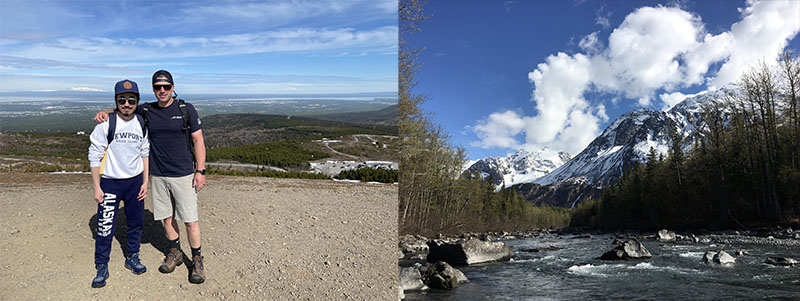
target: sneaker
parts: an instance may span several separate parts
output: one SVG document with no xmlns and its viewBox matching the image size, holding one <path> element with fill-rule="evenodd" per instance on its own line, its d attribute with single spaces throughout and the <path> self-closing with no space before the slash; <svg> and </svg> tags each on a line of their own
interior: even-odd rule
<svg viewBox="0 0 800 301">
<path fill-rule="evenodd" d="M 182 252 L 176 248 L 171 248 L 169 253 L 165 257 L 164 261 L 159 268 L 159 271 L 163 273 L 171 273 L 175 268 L 177 266 L 181 265 L 183 262 Z"/>
<path fill-rule="evenodd" d="M 95 288 L 100 288 L 105 286 L 106 284 L 106 280 L 109 276 L 108 269 L 108 265 L 106 264 L 97 264 L 96 269 L 97 267 L 97 273 L 93 280 L 92 281 L 92 287 Z"/>
<path fill-rule="evenodd" d="M 203 260 L 203 256 L 193 256 L 193 266 L 189 280 L 192 283 L 199 284 L 204 282 L 205 278 Z"/>
<path fill-rule="evenodd" d="M 145 272 L 146 272 L 146 267 L 140 262 L 139 255 L 138 253 L 132 253 L 125 261 L 125 268 L 126 268 L 130 270 L 135 274 L 141 274 Z"/>
</svg>

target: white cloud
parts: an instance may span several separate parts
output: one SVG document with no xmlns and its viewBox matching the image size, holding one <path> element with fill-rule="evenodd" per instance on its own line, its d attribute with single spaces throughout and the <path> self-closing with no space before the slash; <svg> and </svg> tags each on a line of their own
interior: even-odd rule
<svg viewBox="0 0 800 301">
<path fill-rule="evenodd" d="M 611 27 L 611 24 L 609 18 L 611 17 L 612 13 L 606 11 L 606 5 L 602 5 L 598 11 L 596 11 L 596 15 L 595 24 L 602 26 L 603 29 L 607 29 Z"/>
<path fill-rule="evenodd" d="M 376 11 L 383 15 L 397 13 L 397 1 L 387 0 L 376 1 L 370 0 L 332 0 L 324 1 L 316 0 L 314 1 L 241 1 L 217 3 L 212 1 L 213 5 L 187 5 L 176 14 L 187 20 L 200 23 L 221 20 L 228 22 L 235 19 L 241 22 L 261 22 L 275 24 L 313 18 L 321 16 L 328 17 L 339 14 L 347 14 L 359 11 L 376 15 Z M 354 14 L 349 17 L 356 17 Z"/>
<path fill-rule="evenodd" d="M 88 92 L 105 92 L 109 90 L 98 89 L 96 88 L 85 87 L 72 87 L 67 90 L 71 91 Z"/>
<path fill-rule="evenodd" d="M 90 59 L 95 60 L 124 58 L 128 60 L 147 60 L 157 57 L 161 59 L 216 56 L 261 53 L 351 50 L 364 50 L 372 52 L 382 52 L 388 49 L 397 49 L 397 26 L 385 26 L 369 30 L 357 30 L 349 28 L 331 29 L 295 28 L 244 34 L 235 34 L 206 37 L 196 37 L 174 36 L 158 38 L 121 39 L 111 39 L 102 37 L 88 38 L 63 38 L 51 43 L 40 43 L 28 48 L 20 49 L 7 54 L 17 57 L 64 61 L 82 61 Z"/>
<path fill-rule="evenodd" d="M 603 46 L 598 37 L 598 33 L 597 31 L 583 37 L 579 42 L 579 46 L 584 52 L 591 53 L 596 53 L 601 50 Z"/>
<path fill-rule="evenodd" d="M 534 116 L 521 116 L 509 111 L 489 115 L 496 117 L 504 116 L 515 123 L 524 122 L 524 127 L 504 135 L 500 130 L 504 121 L 491 117 L 472 128 L 481 140 L 474 143 L 483 147 L 549 146 L 553 149 L 577 153 L 597 136 L 601 122 L 608 122 L 603 101 L 592 105 L 584 98 L 584 93 L 591 91 L 610 94 L 608 102 L 618 105 L 621 96 L 641 107 L 660 106 L 667 110 L 684 99 L 697 94 L 681 94 L 680 89 L 707 83 L 710 90 L 737 80 L 742 72 L 758 61 L 774 62 L 778 54 L 800 30 L 800 1 L 750 1 L 741 11 L 742 19 L 731 26 L 731 30 L 715 35 L 707 33 L 701 18 L 678 7 L 642 7 L 627 15 L 624 20 L 608 37 L 608 46 L 603 46 L 598 31 L 583 37 L 578 44 L 585 53 L 570 55 L 563 53 L 549 56 L 528 75 L 533 85 Z M 526 138 L 524 142 L 512 141 L 513 136 L 524 133 Z M 709 69 L 714 63 L 722 63 L 719 71 Z M 598 14 L 597 24 L 605 25 L 600 10 Z"/>
<path fill-rule="evenodd" d="M 504 112 L 498 112 L 490 114 L 488 118 L 480 122 L 470 129 L 476 133 L 482 140 L 471 144 L 474 146 L 485 148 L 497 147 L 506 148 L 514 148 L 519 147 L 519 143 L 514 136 L 518 135 L 525 126 L 526 121 L 520 115 L 513 111 L 509 110 Z"/>
<path fill-rule="evenodd" d="M 754 1 L 750 0 L 747 7 L 742 10 L 743 20 L 731 26 L 729 50 L 730 55 L 717 74 L 711 82 L 714 87 L 720 87 L 725 84 L 737 80 L 742 73 L 760 60 L 770 63 L 775 62 L 780 51 L 786 46 L 788 38 L 796 35 L 800 29 L 800 1 Z"/>
<path fill-rule="evenodd" d="M 650 103 L 648 99 L 654 90 L 665 86 L 670 87 L 679 84 L 684 77 L 679 67 L 679 58 L 689 49 L 695 46 L 698 37 L 703 28 L 698 19 L 689 13 L 676 8 L 656 7 L 642 7 L 628 15 L 620 26 L 613 31 L 609 38 L 609 47 L 604 55 L 616 79 L 620 84 L 615 86 L 621 89 L 628 98 L 639 98 L 642 104 Z"/>
<path fill-rule="evenodd" d="M 581 54 L 570 56 L 564 53 L 559 53 L 555 56 L 549 56 L 545 63 L 539 64 L 536 70 L 529 73 L 528 77 L 535 87 L 533 94 L 533 98 L 538 115 L 532 118 L 527 125 L 526 141 L 544 144 L 569 139 L 561 134 L 565 128 L 570 123 L 573 111 L 585 111 L 589 105 L 583 97 L 583 93 L 587 89 L 590 82 L 589 61 L 587 57 Z"/>
</svg>

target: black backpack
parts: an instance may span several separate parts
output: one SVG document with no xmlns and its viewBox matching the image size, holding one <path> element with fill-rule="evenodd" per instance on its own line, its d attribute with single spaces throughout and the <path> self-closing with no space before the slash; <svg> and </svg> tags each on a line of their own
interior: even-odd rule
<svg viewBox="0 0 800 301">
<path fill-rule="evenodd" d="M 193 162 L 197 163 L 196 162 L 194 151 L 194 147 L 193 141 L 191 138 L 191 134 L 188 114 L 185 101 L 181 99 L 177 99 L 177 103 L 180 111 L 183 122 L 182 130 L 185 134 L 187 139 L 187 145 L 192 156 Z M 151 104 L 149 103 L 144 103 L 142 107 L 143 112 L 142 116 L 144 120 L 143 126 L 147 128 L 148 122 L 148 114 Z"/>
<path fill-rule="evenodd" d="M 107 145 L 110 145 L 113 139 L 114 139 L 116 126 L 117 116 L 115 112 L 108 114 L 109 126 L 107 137 Z M 143 136 L 147 136 L 146 119 L 143 119 L 143 117 L 137 114 L 134 114 L 142 129 Z"/>
</svg>

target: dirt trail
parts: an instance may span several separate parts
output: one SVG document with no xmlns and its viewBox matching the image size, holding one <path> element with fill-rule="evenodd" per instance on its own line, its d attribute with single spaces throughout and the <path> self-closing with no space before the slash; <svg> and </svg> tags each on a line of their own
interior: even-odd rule
<svg viewBox="0 0 800 301">
<path fill-rule="evenodd" d="M 158 269 L 166 243 L 160 223 L 153 220 L 150 199 L 145 200 L 145 222 L 141 258 L 149 271 L 139 276 L 125 269 L 120 240 L 124 240 L 124 221 L 119 219 L 112 247 L 108 285 L 95 290 L 89 286 L 94 273 L 93 254 L 93 231 L 96 220 L 90 176 L 11 173 L 0 173 L 0 280 L 0 299 L 255 299 L 344 299 L 389 300 L 397 298 L 397 187 L 393 185 L 376 185 L 310 180 L 209 176 L 207 185 L 199 195 L 200 215 L 207 280 L 204 284 L 196 285 L 188 282 L 188 270 L 184 264 L 170 274 L 161 274 Z M 183 252 L 189 252 L 185 231 L 181 229 Z"/>
</svg>

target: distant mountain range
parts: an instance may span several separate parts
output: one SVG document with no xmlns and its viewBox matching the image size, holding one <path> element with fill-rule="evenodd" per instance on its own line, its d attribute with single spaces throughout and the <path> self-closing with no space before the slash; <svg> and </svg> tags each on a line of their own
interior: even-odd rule
<svg viewBox="0 0 800 301">
<path fill-rule="evenodd" d="M 728 90 L 721 89 L 714 92 L 688 98 L 668 111 L 658 111 L 643 109 L 627 112 L 614 121 L 580 153 L 562 164 L 556 160 L 549 161 L 556 166 L 543 176 L 531 179 L 532 172 L 527 169 L 510 169 L 505 165 L 493 162 L 510 162 L 519 157 L 518 153 L 505 158 L 488 158 L 480 160 L 471 166 L 468 170 L 479 171 L 483 178 L 502 175 L 503 179 L 513 179 L 511 188 L 536 204 L 545 204 L 570 208 L 583 201 L 599 196 L 602 187 L 613 183 L 638 162 L 645 162 L 647 155 L 652 147 L 657 153 L 665 154 L 671 144 L 670 129 L 673 129 L 684 138 L 682 148 L 688 151 L 703 126 L 701 119 L 704 105 L 712 105 L 723 100 Z"/>
</svg>

